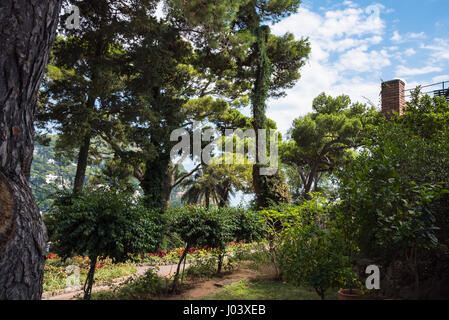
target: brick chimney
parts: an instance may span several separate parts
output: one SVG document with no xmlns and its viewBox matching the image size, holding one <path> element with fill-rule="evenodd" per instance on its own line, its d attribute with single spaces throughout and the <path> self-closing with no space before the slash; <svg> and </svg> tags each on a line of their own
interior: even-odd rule
<svg viewBox="0 0 449 320">
<path fill-rule="evenodd" d="M 399 79 L 388 81 L 382 83 L 382 94 L 381 92 L 382 100 L 382 113 L 387 117 L 391 117 L 394 113 L 398 113 L 398 114 L 403 116 L 406 105 L 405 94 L 405 83 Z"/>
</svg>

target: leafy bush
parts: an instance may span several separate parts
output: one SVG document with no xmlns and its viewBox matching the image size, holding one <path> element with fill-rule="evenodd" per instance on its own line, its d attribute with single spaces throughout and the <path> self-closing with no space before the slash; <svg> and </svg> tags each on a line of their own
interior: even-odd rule
<svg viewBox="0 0 449 320">
<path fill-rule="evenodd" d="M 105 291 L 93 294 L 93 300 L 146 300 L 166 295 L 168 293 L 167 288 L 167 280 L 159 277 L 155 271 L 150 269 L 146 273 L 145 275 L 134 279 L 131 278 L 123 284 L 112 291 Z"/>
<path fill-rule="evenodd" d="M 61 193 L 55 201 L 51 213 L 45 218 L 48 229 L 51 235 L 52 249 L 62 257 L 67 258 L 76 255 L 84 255 L 90 258 L 90 267 L 84 288 L 85 298 L 89 300 L 94 280 L 95 267 L 100 256 L 107 256 L 119 261 L 125 260 L 130 253 L 142 253 L 155 250 L 160 240 L 161 220 L 159 214 L 148 210 L 142 205 L 133 201 L 132 195 L 125 193 L 117 193 L 104 190 L 87 190 L 83 193 L 75 195 L 67 193 Z"/>
<path fill-rule="evenodd" d="M 216 264 L 217 262 L 216 257 L 211 256 L 213 257 L 203 258 L 205 259 L 196 260 L 187 268 L 185 272 L 186 276 L 192 279 L 199 278 L 211 278 L 216 272 Z"/>
<path fill-rule="evenodd" d="M 234 211 L 235 221 L 234 240 L 238 242 L 243 242 L 248 243 L 257 242 L 265 238 L 267 233 L 266 226 L 263 221 L 263 217 L 261 215 L 258 211 L 248 210 L 244 210 L 240 208 L 235 209 L 231 209 Z"/>
<path fill-rule="evenodd" d="M 317 197 L 304 203 L 300 206 L 287 208 L 283 211 L 269 210 L 264 212 L 268 222 L 272 227 L 271 231 L 274 235 L 277 243 L 276 254 L 276 262 L 284 279 L 299 286 L 311 286 L 323 300 L 328 289 L 355 282 L 355 275 L 352 271 L 352 266 L 344 233 L 337 228 L 328 211 L 329 204 L 327 200 L 321 197 Z"/>
<path fill-rule="evenodd" d="M 190 248 L 207 246 L 213 248 L 222 249 L 226 248 L 226 245 L 232 238 L 234 227 L 232 219 L 227 215 L 222 215 L 218 214 L 217 209 L 212 209 L 208 210 L 205 206 L 198 205 L 196 206 L 190 206 L 179 211 L 172 221 L 173 222 L 172 229 L 182 238 L 186 245 L 183 253 L 179 261 L 173 284 L 173 292 L 177 287 L 181 265 L 185 259 Z"/>
<path fill-rule="evenodd" d="M 415 93 L 407 108 L 404 116 L 387 121 L 383 119 L 369 130 L 364 150 L 345 168 L 338 173 L 339 187 L 340 209 L 353 219 L 356 238 L 364 256 L 392 271 L 395 264 L 402 263 L 408 267 L 402 269 L 396 277 L 404 279 L 401 284 L 393 286 L 388 294 L 396 294 L 397 288 L 414 283 L 417 299 L 421 282 L 425 280 L 431 283 L 443 282 L 441 270 L 447 269 L 449 264 L 448 254 L 449 236 L 449 222 L 447 211 L 449 204 L 449 194 L 445 189 L 449 189 L 449 137 L 449 104 L 442 98 L 420 97 Z M 433 291 L 431 287 L 426 291 Z"/>
<path fill-rule="evenodd" d="M 185 244 L 185 250 L 179 261 L 174 283 L 173 288 L 176 287 L 179 277 L 180 266 L 185 259 L 189 250 L 195 247 L 199 248 L 204 247 L 212 248 L 217 255 L 218 264 L 217 273 L 221 273 L 228 243 L 235 241 L 245 241 L 250 242 L 262 239 L 265 232 L 261 217 L 257 212 L 249 211 L 240 208 L 218 207 L 208 208 L 202 205 L 194 205 L 170 211 L 167 221 L 170 221 L 171 228 L 170 229 L 172 234 L 177 234 Z"/>
<path fill-rule="evenodd" d="M 238 243 L 233 246 L 227 247 L 230 252 L 228 259 L 228 264 L 232 266 L 241 262 L 251 262 L 250 267 L 257 270 L 270 264 L 270 256 L 266 249 L 266 243 L 267 242 L 263 241 L 258 243 L 244 244 Z"/>
</svg>

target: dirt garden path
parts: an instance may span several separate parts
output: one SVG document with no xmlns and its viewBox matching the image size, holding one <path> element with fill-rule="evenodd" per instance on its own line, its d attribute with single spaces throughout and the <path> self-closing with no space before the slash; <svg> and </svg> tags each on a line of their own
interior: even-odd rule
<svg viewBox="0 0 449 320">
<path fill-rule="evenodd" d="M 223 287 L 239 281 L 243 279 L 254 279 L 260 276 L 260 272 L 244 268 L 243 268 L 232 273 L 226 274 L 225 273 L 222 277 L 218 277 L 214 279 L 207 280 L 198 284 L 193 288 L 188 290 L 181 294 L 167 298 L 166 300 L 197 300 L 207 296 L 221 291 Z"/>
<path fill-rule="evenodd" d="M 239 281 L 243 279 L 254 279 L 260 277 L 261 273 L 244 267 L 231 273 L 225 273 L 220 277 L 206 280 L 195 284 L 193 288 L 186 291 L 181 294 L 162 299 L 169 300 L 191 300 L 200 299 L 204 297 L 221 291 L 223 287 Z M 127 280 L 132 277 L 136 278 L 142 276 L 150 269 L 155 268 L 154 266 L 138 266 L 138 271 L 133 275 L 114 280 L 110 283 L 106 285 L 93 286 L 93 292 L 112 290 Z M 83 294 L 82 287 L 72 288 L 72 291 L 50 296 L 51 293 L 44 293 L 43 300 L 72 300 Z M 168 265 L 164 266 L 159 266 L 158 275 L 164 277 L 172 276 L 175 273 L 177 265 Z M 190 265 L 186 265 L 187 268 Z"/>
<path fill-rule="evenodd" d="M 103 291 L 107 290 L 111 290 L 118 286 L 126 281 L 131 278 L 136 278 L 144 275 L 148 270 L 158 268 L 157 274 L 162 277 L 167 277 L 173 275 L 176 271 L 177 265 L 167 265 L 156 267 L 147 265 L 139 266 L 137 268 L 137 272 L 133 275 L 112 280 L 107 284 L 101 284 L 93 287 L 92 291 L 95 292 Z M 51 292 L 44 293 L 42 300 L 71 300 L 80 295 L 83 294 L 82 286 L 76 286 L 78 287 L 69 288 L 64 291 L 60 293 L 55 295 Z M 190 264 L 186 264 L 186 268 L 188 268 Z"/>
</svg>

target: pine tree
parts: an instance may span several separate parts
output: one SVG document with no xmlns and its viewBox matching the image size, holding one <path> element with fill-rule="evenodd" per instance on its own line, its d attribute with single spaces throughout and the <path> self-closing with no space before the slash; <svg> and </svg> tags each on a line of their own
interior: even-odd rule
<svg viewBox="0 0 449 320">
<path fill-rule="evenodd" d="M 55 38 L 61 4 L 61 0 L 43 0 L 39 1 L 21 0 L 2 0 L 0 4 L 0 68 L 1 72 L 0 81 L 0 300 L 36 300 L 41 298 L 47 238 L 44 225 L 33 197 L 29 182 L 34 146 L 34 114 L 39 86 L 49 57 L 51 46 Z"/>
</svg>

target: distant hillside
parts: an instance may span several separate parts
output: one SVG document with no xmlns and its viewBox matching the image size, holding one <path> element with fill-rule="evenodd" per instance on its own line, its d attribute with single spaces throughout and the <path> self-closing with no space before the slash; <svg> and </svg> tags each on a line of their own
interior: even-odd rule
<svg viewBox="0 0 449 320">
<path fill-rule="evenodd" d="M 31 171 L 31 185 L 35 199 L 39 207 L 42 212 L 47 212 L 52 202 L 52 195 L 58 190 L 65 188 L 71 189 L 76 172 L 76 164 L 56 159 L 54 148 L 56 140 L 56 136 L 52 137 L 49 147 L 43 146 L 36 142 L 35 146 L 33 163 Z M 89 167 L 87 174 L 88 176 L 93 174 L 93 170 Z"/>
</svg>

